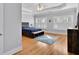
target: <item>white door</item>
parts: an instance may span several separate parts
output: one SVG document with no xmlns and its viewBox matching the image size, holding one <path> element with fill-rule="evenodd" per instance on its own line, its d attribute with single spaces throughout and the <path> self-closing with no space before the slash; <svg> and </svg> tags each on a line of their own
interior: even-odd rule
<svg viewBox="0 0 79 59">
<path fill-rule="evenodd" d="M 21 41 L 22 43 L 21 36 L 22 36 L 21 32 L 22 34 L 21 29 L 21 4 L 17 3 L 12 3 L 8 4 L 10 3 L 5 3 L 4 6 L 4 20 L 5 26 L 5 30 L 4 37 L 5 35 L 4 39 L 5 37 L 4 42 L 4 48 L 3 52 L 7 54 L 8 53 L 9 54 L 13 54 L 18 51 L 21 50 L 22 46 Z M 7 52 L 11 51 L 10 52 L 10 53 Z"/>
<path fill-rule="evenodd" d="M 2 53 L 3 49 L 3 4 L 0 3 L 0 55 Z"/>
</svg>

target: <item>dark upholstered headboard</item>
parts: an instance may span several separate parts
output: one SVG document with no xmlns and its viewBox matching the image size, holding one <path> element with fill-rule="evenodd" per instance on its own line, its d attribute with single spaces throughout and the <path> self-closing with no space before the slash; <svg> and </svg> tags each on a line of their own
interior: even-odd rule
<svg viewBox="0 0 79 59">
<path fill-rule="evenodd" d="M 22 22 L 22 28 L 27 27 L 29 27 L 29 22 Z"/>
</svg>

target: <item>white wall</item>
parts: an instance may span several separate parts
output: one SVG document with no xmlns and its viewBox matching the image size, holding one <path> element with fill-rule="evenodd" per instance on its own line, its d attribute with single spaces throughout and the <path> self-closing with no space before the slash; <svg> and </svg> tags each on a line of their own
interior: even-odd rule
<svg viewBox="0 0 79 59">
<path fill-rule="evenodd" d="M 74 23 L 73 28 L 76 24 L 77 20 L 77 14 L 76 16 L 77 12 L 77 9 L 75 8 L 68 8 L 68 9 L 56 11 L 55 12 L 51 11 L 53 12 L 50 11 L 50 12 L 46 14 L 47 13 L 43 14 L 38 14 L 34 16 L 40 18 L 41 17 L 45 17 L 49 18 L 57 16 L 55 17 L 59 16 L 57 17 L 70 15 L 72 16 L 73 25 Z M 72 24 L 71 23 L 71 25 L 72 25 Z"/>
<path fill-rule="evenodd" d="M 47 18 L 47 21 L 46 22 L 48 22 L 49 19 L 52 19 L 53 20 L 53 17 L 59 18 L 59 17 L 67 17 L 67 16 L 70 16 L 71 18 L 70 20 L 71 20 L 71 22 L 69 22 L 70 23 L 70 25 L 68 25 L 69 27 L 75 28 L 75 26 L 77 22 L 77 15 L 76 14 L 77 14 L 77 9 L 76 8 L 69 8 L 64 10 L 55 11 L 55 12 L 51 11 L 50 12 L 44 14 L 45 13 L 37 14 L 37 15 L 35 15 L 35 18 L 38 18 L 39 19 L 39 18 Z M 48 27 L 47 30 L 50 29 L 49 31 L 52 31 L 53 32 L 54 29 L 52 29 L 53 28 L 52 26 L 53 26 L 53 24 L 50 24 L 51 26 Z M 68 29 L 63 28 L 65 31 Z M 47 27 L 49 24 L 47 24 Z M 63 23 L 62 25 L 64 25 Z M 60 19 L 61 22 L 61 19 Z M 63 22 L 64 23 L 64 22 Z M 59 29 L 58 30 L 59 30 Z M 62 30 L 61 31 L 62 31 Z"/>
<path fill-rule="evenodd" d="M 32 27 L 30 26 L 34 26 L 34 16 L 32 12 L 26 8 L 23 7 L 23 4 L 22 6 L 22 22 L 29 22 L 29 26 Z"/>
<path fill-rule="evenodd" d="M 22 22 L 29 22 L 29 26 L 34 26 L 34 16 L 33 15 L 29 15 L 26 13 L 24 14 L 22 14 Z"/>
</svg>

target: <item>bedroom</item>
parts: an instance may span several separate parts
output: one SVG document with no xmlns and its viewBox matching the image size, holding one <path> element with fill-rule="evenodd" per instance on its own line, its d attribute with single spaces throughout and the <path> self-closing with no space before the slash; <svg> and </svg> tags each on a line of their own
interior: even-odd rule
<svg viewBox="0 0 79 59">
<path fill-rule="evenodd" d="M 78 10 L 77 12 L 78 4 L 76 3 L 28 3 L 30 4 L 25 3 L 23 4 L 22 5 L 22 39 L 23 49 L 25 49 L 15 54 L 19 55 L 17 54 L 26 55 L 65 55 L 72 54 L 74 53 L 69 53 L 68 51 L 67 40 L 68 34 L 67 36 L 68 29 L 78 29 L 74 27 L 77 25 L 77 14 Z M 75 22 L 74 20 L 75 18 Z"/>
<path fill-rule="evenodd" d="M 0 26 L 0 55 L 66 55 L 75 54 L 79 54 L 79 44 L 78 37 L 79 39 L 78 35 L 79 31 L 78 32 L 79 26 L 79 20 L 78 22 L 79 16 L 79 4 L 77 3 L 9 3 L 11 4 L 7 3 L 0 3 L 0 23 L 1 21 Z"/>
</svg>

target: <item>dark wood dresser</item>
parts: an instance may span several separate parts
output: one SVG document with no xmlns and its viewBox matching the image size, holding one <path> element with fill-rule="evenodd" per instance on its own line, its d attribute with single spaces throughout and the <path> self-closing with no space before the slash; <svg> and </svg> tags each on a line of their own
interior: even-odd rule
<svg viewBox="0 0 79 59">
<path fill-rule="evenodd" d="M 68 29 L 67 32 L 68 37 L 67 35 L 68 41 L 67 39 L 68 43 L 68 52 L 76 54 L 79 54 L 79 30 L 77 29 Z"/>
</svg>

